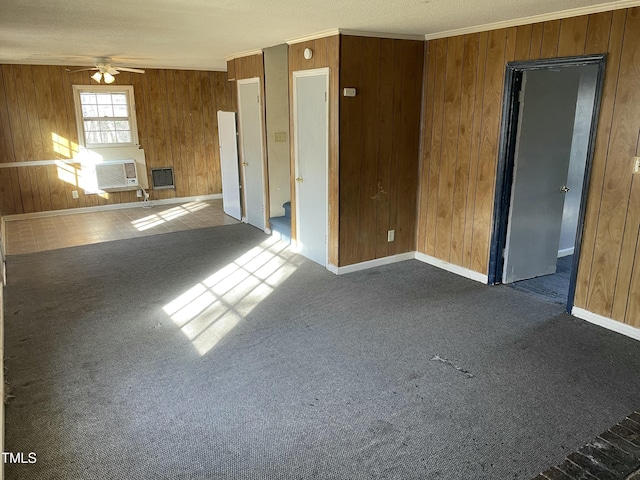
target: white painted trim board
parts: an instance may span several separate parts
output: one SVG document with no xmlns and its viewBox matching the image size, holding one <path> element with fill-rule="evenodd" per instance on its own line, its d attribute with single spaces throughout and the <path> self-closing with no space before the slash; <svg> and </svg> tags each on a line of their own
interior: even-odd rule
<svg viewBox="0 0 640 480">
<path fill-rule="evenodd" d="M 558 250 L 558 258 L 560 258 L 572 255 L 574 254 L 574 247 L 570 247 L 570 248 Z"/>
<path fill-rule="evenodd" d="M 255 49 L 253 50 L 252 50 L 241 52 L 225 57 L 225 61 L 229 61 L 240 58 L 256 55 L 262 55 L 264 50 L 260 49 Z"/>
<path fill-rule="evenodd" d="M 415 258 L 415 252 L 405 252 L 407 253 L 398 254 L 381 258 L 358 263 L 341 267 L 337 267 L 329 263 L 326 268 L 331 272 L 337 275 L 347 274 L 376 267 L 413 259 Z"/>
<path fill-rule="evenodd" d="M 415 254 L 415 259 L 431 265 L 470 279 L 484 284 L 488 284 L 488 276 L 484 274 L 456 265 L 444 261 L 417 251 Z"/>
<path fill-rule="evenodd" d="M 553 12 L 508 20 L 486 24 L 425 34 L 425 40 L 430 40 L 501 29 L 525 25 L 554 20 L 598 13 L 640 6 L 640 0 L 623 0 L 584 7 Z"/>
<path fill-rule="evenodd" d="M 573 316 L 586 321 L 607 329 L 640 341 L 640 328 L 636 328 L 627 324 L 602 316 L 581 308 L 573 306 L 571 313 Z"/>
<path fill-rule="evenodd" d="M 3 217 L 3 222 L 27 219 L 40 218 L 83 213 L 133 208 L 142 208 L 144 204 L 141 200 L 140 202 L 133 202 L 87 207 L 70 208 L 68 209 L 10 215 Z M 222 199 L 222 194 L 211 194 L 207 195 L 186 197 L 179 197 L 167 199 L 153 200 L 149 202 L 150 206 L 157 205 L 162 205 L 211 200 Z"/>
</svg>

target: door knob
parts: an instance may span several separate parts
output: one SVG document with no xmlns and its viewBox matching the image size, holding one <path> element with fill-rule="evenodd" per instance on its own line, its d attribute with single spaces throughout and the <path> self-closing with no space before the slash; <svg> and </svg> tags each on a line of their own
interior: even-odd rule
<svg viewBox="0 0 640 480">
<path fill-rule="evenodd" d="M 298 177 L 294 180 L 296 180 L 296 182 L 303 182 L 303 177 Z"/>
<path fill-rule="evenodd" d="M 566 185 L 564 185 L 560 187 L 560 191 L 564 193 L 566 193 L 570 191 L 570 187 L 569 189 Z"/>
<path fill-rule="evenodd" d="M 248 167 L 248 162 L 242 162 L 242 165 L 246 167 L 247 165 Z"/>
</svg>

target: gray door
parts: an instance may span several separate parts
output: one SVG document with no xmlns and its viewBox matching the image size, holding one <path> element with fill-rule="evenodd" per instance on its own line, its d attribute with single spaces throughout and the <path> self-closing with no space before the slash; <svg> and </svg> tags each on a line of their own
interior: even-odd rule
<svg viewBox="0 0 640 480">
<path fill-rule="evenodd" d="M 294 112 L 296 200 L 296 243 L 301 254 L 323 266 L 327 266 L 328 170 L 328 103 L 327 98 L 329 73 L 328 69 L 319 69 L 294 73 Z"/>
<path fill-rule="evenodd" d="M 243 178 L 243 186 L 245 213 L 245 222 L 264 230 L 265 226 L 265 213 L 263 155 L 262 112 L 260 101 L 260 84 L 258 78 L 238 81 L 238 106 L 240 133 L 240 138 Z"/>
<path fill-rule="evenodd" d="M 503 277 L 503 284 L 554 273 L 556 268 L 565 194 L 562 187 L 566 184 L 570 157 L 579 77 L 579 67 L 554 70 L 535 70 L 524 73 L 516 149 L 511 201 L 507 231 Z"/>
</svg>

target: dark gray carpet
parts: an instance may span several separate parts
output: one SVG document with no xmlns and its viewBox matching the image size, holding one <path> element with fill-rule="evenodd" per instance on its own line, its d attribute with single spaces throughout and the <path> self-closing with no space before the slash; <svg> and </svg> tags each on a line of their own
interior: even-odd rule
<svg viewBox="0 0 640 480">
<path fill-rule="evenodd" d="M 247 225 L 233 225 L 12 257 L 8 259 L 10 282 L 6 289 L 6 366 L 15 397 L 6 410 L 6 451 L 37 452 L 36 465 L 6 465 L 7 479 L 531 479 L 637 408 L 640 400 L 640 350 L 638 342 L 562 314 L 562 307 L 505 287 L 487 287 L 413 260 L 339 277 L 295 255 L 289 261 L 296 269 L 202 357 L 162 307 L 210 277 L 267 237 Z M 247 303 L 227 301 L 226 308 L 245 312 Z"/>
<path fill-rule="evenodd" d="M 509 284 L 512 288 L 525 292 L 545 300 L 560 304 L 567 304 L 571 271 L 573 260 L 573 255 L 558 258 L 557 266 L 557 270 L 555 274 L 547 275 L 517 282 Z"/>
</svg>

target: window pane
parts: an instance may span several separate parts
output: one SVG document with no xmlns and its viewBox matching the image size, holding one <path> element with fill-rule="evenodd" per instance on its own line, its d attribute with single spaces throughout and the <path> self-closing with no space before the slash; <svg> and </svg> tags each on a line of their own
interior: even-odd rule
<svg viewBox="0 0 640 480">
<path fill-rule="evenodd" d="M 99 93 L 97 94 L 96 95 L 98 104 L 106 105 L 110 105 L 112 104 L 111 99 L 111 94 L 109 93 Z"/>
<path fill-rule="evenodd" d="M 119 105 L 114 105 L 113 110 L 114 116 L 117 117 L 127 117 L 128 115 L 128 109 L 126 105 L 123 106 Z"/>
<path fill-rule="evenodd" d="M 96 104 L 96 95 L 93 93 L 81 93 L 80 96 L 82 105 L 89 104 Z"/>
<path fill-rule="evenodd" d="M 115 122 L 111 120 L 109 121 L 100 121 L 100 130 L 105 131 L 115 131 Z"/>
<path fill-rule="evenodd" d="M 131 143 L 131 135 L 129 131 L 118 131 L 116 132 L 117 140 L 118 142 L 123 143 Z"/>
<path fill-rule="evenodd" d="M 83 105 L 82 108 L 82 113 L 83 117 L 95 117 L 98 115 L 98 111 L 96 106 L 94 105 Z"/>
<path fill-rule="evenodd" d="M 84 127 L 86 145 L 110 145 L 127 144 L 131 145 L 134 141 L 134 133 L 131 123 L 133 113 L 129 107 L 129 94 L 125 91 L 112 91 L 108 88 L 98 86 L 94 89 L 78 92 L 82 116 L 78 119 Z"/>
<path fill-rule="evenodd" d="M 101 133 L 102 143 L 117 143 L 115 132 L 107 131 L 102 131 Z"/>
<path fill-rule="evenodd" d="M 100 117 L 113 117 L 113 107 L 110 105 L 98 105 L 98 113 Z"/>
<path fill-rule="evenodd" d="M 114 93 L 116 94 L 112 94 L 112 103 L 115 105 L 126 105 L 127 103 L 127 97 L 125 94 L 121 93 Z"/>
<path fill-rule="evenodd" d="M 86 121 L 85 120 L 84 125 L 85 132 L 94 131 L 98 131 L 100 130 L 100 126 L 98 121 Z"/>
<path fill-rule="evenodd" d="M 94 144 L 101 143 L 101 139 L 100 132 L 86 132 L 86 143 L 89 144 Z"/>
</svg>

